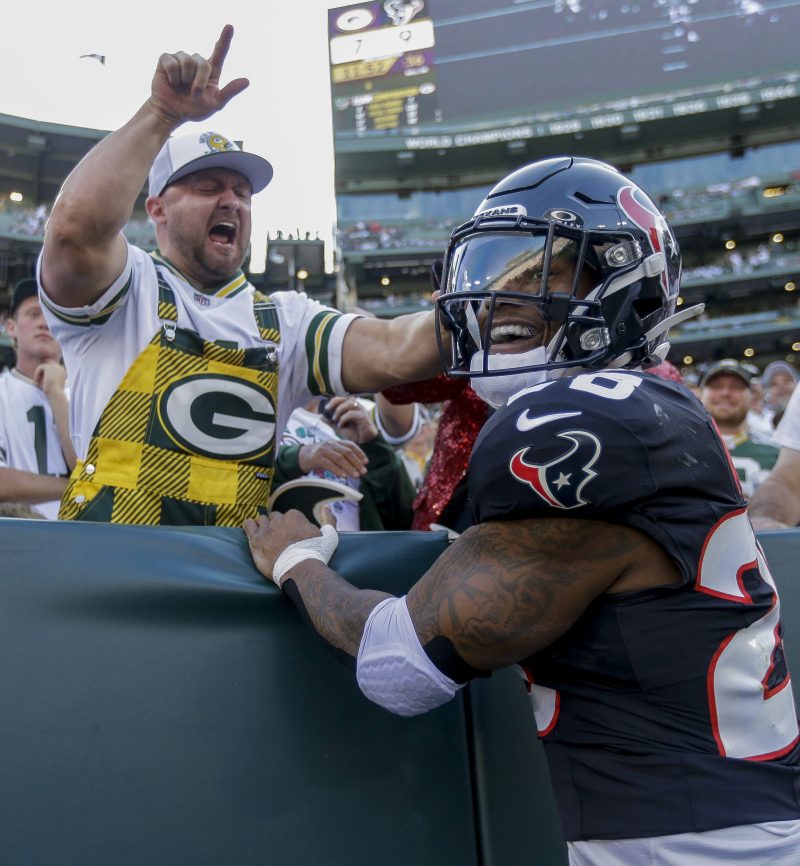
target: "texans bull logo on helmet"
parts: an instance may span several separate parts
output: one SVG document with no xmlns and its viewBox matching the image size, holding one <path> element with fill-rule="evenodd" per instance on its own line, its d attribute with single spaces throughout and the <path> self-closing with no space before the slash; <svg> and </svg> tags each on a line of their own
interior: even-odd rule
<svg viewBox="0 0 800 866">
<path fill-rule="evenodd" d="M 597 437 L 586 431 L 572 430 L 557 434 L 558 438 L 566 440 L 572 443 L 565 452 L 548 463 L 540 464 L 525 463 L 524 457 L 529 448 L 522 448 L 515 453 L 510 462 L 509 467 L 512 474 L 517 480 L 530 486 L 539 497 L 552 507 L 568 510 L 590 503 L 582 495 L 585 487 L 598 474 L 591 469 L 601 454 L 601 444 Z"/>
<path fill-rule="evenodd" d="M 665 254 L 669 252 L 663 248 L 662 237 L 670 244 L 675 245 L 675 241 L 668 223 L 660 213 L 652 209 L 635 186 L 624 186 L 618 193 L 618 205 L 627 218 L 647 235 L 653 252 Z M 670 292 L 666 271 L 661 274 L 660 280 L 666 296 Z"/>
</svg>

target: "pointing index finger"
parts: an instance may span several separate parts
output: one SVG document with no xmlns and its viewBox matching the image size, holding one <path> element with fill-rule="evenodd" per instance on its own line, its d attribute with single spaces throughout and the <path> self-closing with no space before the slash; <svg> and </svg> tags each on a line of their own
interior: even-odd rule
<svg viewBox="0 0 800 866">
<path fill-rule="evenodd" d="M 228 24 L 224 26 L 219 38 L 215 45 L 209 60 L 212 70 L 212 74 L 216 73 L 218 75 L 220 73 L 232 41 L 234 30 L 232 25 Z"/>
</svg>

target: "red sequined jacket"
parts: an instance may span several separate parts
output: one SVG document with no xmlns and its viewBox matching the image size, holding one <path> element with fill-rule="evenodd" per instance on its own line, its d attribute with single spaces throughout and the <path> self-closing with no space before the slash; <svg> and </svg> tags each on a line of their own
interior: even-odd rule
<svg viewBox="0 0 800 866">
<path fill-rule="evenodd" d="M 474 442 L 488 415 L 488 405 L 476 395 L 466 379 L 455 379 L 442 375 L 433 379 L 385 390 L 383 394 L 392 403 L 399 404 L 415 402 L 434 403 L 446 401 L 440 418 L 432 454 L 423 483 L 413 503 L 414 511 L 412 530 L 428 530 L 431 523 L 437 523 L 460 481 L 464 478 Z"/>
</svg>

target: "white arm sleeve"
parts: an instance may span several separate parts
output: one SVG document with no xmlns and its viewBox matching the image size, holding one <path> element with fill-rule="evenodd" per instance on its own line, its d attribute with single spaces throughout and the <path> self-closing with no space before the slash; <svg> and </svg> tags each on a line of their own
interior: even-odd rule
<svg viewBox="0 0 800 866">
<path fill-rule="evenodd" d="M 418 638 L 409 614 L 405 597 L 386 599 L 378 604 L 367 619 L 357 658 L 357 682 L 366 697 L 393 713 L 403 716 L 418 715 L 433 709 L 452 699 L 463 684 L 459 685 L 440 671 L 427 656 Z"/>
</svg>

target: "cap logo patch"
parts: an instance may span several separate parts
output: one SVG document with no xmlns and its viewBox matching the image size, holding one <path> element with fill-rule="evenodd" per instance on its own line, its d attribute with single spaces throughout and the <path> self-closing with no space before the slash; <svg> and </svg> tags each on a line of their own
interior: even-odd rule
<svg viewBox="0 0 800 866">
<path fill-rule="evenodd" d="M 199 142 L 206 145 L 210 153 L 230 151 L 237 150 L 236 145 L 224 136 L 215 132 L 207 132 L 202 135 Z"/>
</svg>

